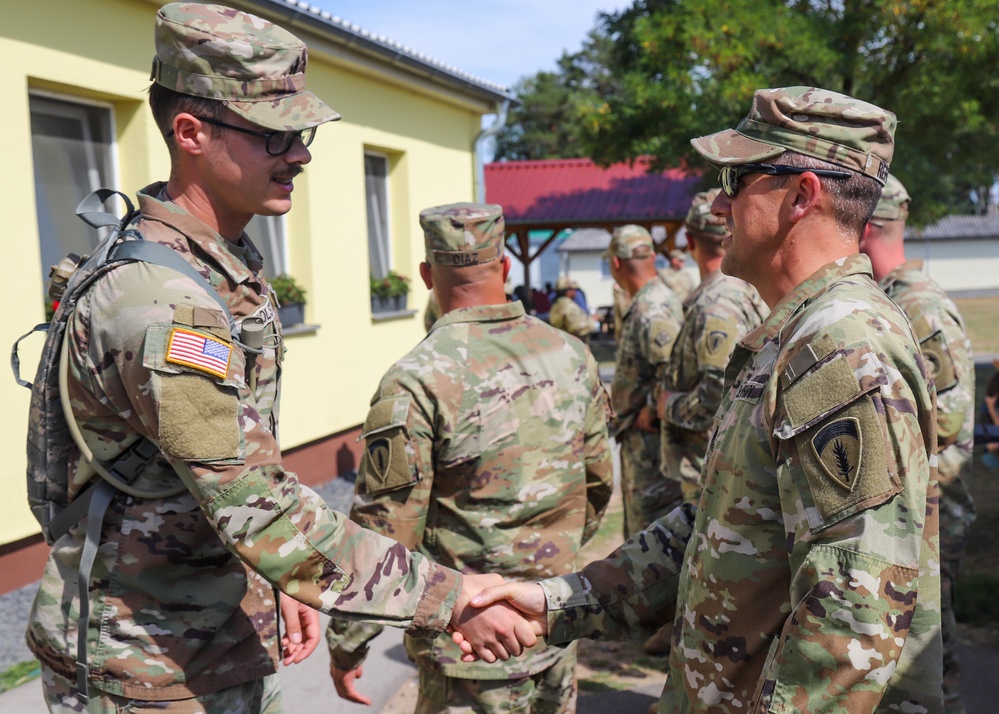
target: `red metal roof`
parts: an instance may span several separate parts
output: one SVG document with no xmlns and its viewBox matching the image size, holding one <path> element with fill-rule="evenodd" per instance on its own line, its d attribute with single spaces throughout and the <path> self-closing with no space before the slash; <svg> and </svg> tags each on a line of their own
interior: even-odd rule
<svg viewBox="0 0 999 714">
<path fill-rule="evenodd" d="M 513 225 L 613 223 L 633 222 L 682 221 L 698 188 L 700 175 L 680 169 L 670 169 L 660 173 L 648 173 L 650 158 L 643 157 L 630 164 L 622 162 L 603 169 L 588 159 L 566 159 L 496 162 L 484 166 L 487 202 L 503 205 L 506 223 Z"/>
</svg>

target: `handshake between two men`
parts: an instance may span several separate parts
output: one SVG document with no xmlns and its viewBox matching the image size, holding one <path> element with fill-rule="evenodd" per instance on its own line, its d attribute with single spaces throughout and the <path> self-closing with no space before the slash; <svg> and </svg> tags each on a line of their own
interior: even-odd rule
<svg viewBox="0 0 999 714">
<path fill-rule="evenodd" d="M 547 602 L 543 589 L 537 583 L 506 581 L 497 574 L 465 575 L 466 586 L 456 606 L 451 625 L 452 639 L 463 651 L 462 661 L 471 662 L 480 659 L 490 663 L 520 655 L 526 649 L 535 645 L 538 637 L 548 634 L 547 615 Z M 477 588 L 478 592 L 470 598 L 467 594 Z"/>
</svg>

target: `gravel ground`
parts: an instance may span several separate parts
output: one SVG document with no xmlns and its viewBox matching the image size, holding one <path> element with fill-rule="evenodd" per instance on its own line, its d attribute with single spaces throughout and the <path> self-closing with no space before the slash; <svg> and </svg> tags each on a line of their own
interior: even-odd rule
<svg viewBox="0 0 999 714">
<path fill-rule="evenodd" d="M 29 613 L 38 585 L 34 583 L 0 596 L 0 672 L 5 671 L 14 665 L 33 658 L 24 641 L 24 633 Z M 349 511 L 353 495 L 353 477 L 345 477 L 331 480 L 314 489 L 332 508 L 345 513 Z"/>
</svg>

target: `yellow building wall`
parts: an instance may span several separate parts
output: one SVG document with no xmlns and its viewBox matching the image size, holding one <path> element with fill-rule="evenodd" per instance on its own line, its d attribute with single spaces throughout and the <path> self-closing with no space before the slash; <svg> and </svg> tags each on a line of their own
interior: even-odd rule
<svg viewBox="0 0 999 714">
<path fill-rule="evenodd" d="M 418 210 L 436 204 L 474 199 L 473 144 L 481 120 L 477 112 L 334 65 L 311 55 L 307 85 L 344 116 L 341 121 L 323 126 L 310 149 L 314 159 L 295 183 L 294 207 L 286 219 L 289 270 L 308 290 L 306 322 L 320 326 L 316 331 L 288 336 L 281 413 L 282 448 L 291 448 L 356 426 L 363 421 L 369 401 L 384 371 L 423 337 L 422 312 L 428 295 L 417 274 L 423 251 Z M 168 155 L 145 102 L 156 5 L 139 0 L 58 0 L 44 4 L 5 3 L 0 32 L 0 94 L 5 100 L 1 124 L 5 138 L 6 166 L 0 177 L 6 249 L 0 299 L 6 307 L 0 320 L 0 346 L 5 350 L 16 338 L 44 320 L 36 219 L 28 99 L 29 88 L 103 101 L 114 105 L 118 189 L 130 195 L 148 183 L 168 177 Z M 414 279 L 409 302 L 416 315 L 376 323 L 370 313 L 364 173 L 365 148 L 389 155 L 393 269 Z M 27 507 L 23 473 L 29 392 L 5 377 L 0 378 L 0 453 L 4 454 L 5 477 L 0 480 L 0 546 L 34 534 L 39 530 Z M 33 378 L 43 337 L 35 336 L 21 346 L 22 377 Z"/>
</svg>

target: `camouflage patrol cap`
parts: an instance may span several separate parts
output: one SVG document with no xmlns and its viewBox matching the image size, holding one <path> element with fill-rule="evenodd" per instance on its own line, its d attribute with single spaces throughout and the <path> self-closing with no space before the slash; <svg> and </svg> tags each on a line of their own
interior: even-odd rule
<svg viewBox="0 0 999 714">
<path fill-rule="evenodd" d="M 696 194 L 688 211 L 684 224 L 688 232 L 701 236 L 716 237 L 720 240 L 730 234 L 725 219 L 712 213 L 711 207 L 714 200 L 720 191 L 719 187 Z"/>
<path fill-rule="evenodd" d="M 636 258 L 645 258 L 653 256 L 655 252 L 654 242 L 648 230 L 643 227 L 633 224 L 617 227 L 613 232 L 611 242 L 602 257 L 614 256 L 625 259 Z"/>
<path fill-rule="evenodd" d="M 904 186 L 893 174 L 889 174 L 888 178 L 882 191 L 880 200 L 873 214 L 872 218 L 884 220 L 905 220 L 908 215 L 908 210 L 911 199 Z"/>
<path fill-rule="evenodd" d="M 503 257 L 505 244 L 505 225 L 501 206 L 491 204 L 455 203 L 423 209 L 420 214 L 420 222 L 425 238 L 426 261 L 432 264 L 460 267 L 487 263 Z"/>
<path fill-rule="evenodd" d="M 814 86 L 756 90 L 749 114 L 737 127 L 690 140 L 693 147 L 712 164 L 720 166 L 760 162 L 789 150 L 817 158 L 869 176 L 884 185 L 893 153 L 893 138 L 897 122 L 895 115 L 872 104 Z"/>
<path fill-rule="evenodd" d="M 556 286 L 556 290 L 558 291 L 578 288 L 578 283 L 567 276 L 562 276 L 557 279 Z"/>
<path fill-rule="evenodd" d="M 682 262 L 686 262 L 687 255 L 685 251 L 679 249 L 676 249 L 669 251 L 668 256 L 671 261 L 674 260 Z"/>
<path fill-rule="evenodd" d="M 340 115 L 311 92 L 305 89 L 306 45 L 291 33 L 259 17 L 224 6 L 193 3 L 172 3 L 159 8 L 155 23 L 155 55 L 150 80 L 179 93 L 220 101 L 237 114 L 261 127 L 282 131 L 296 131 L 339 119 Z"/>
</svg>

